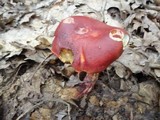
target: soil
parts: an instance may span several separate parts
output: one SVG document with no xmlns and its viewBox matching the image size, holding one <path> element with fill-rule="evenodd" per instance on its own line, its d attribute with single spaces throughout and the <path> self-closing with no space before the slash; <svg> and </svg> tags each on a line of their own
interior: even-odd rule
<svg viewBox="0 0 160 120">
<path fill-rule="evenodd" d="M 0 3 L 0 120 L 84 120 L 160 120 L 160 36 L 160 8 L 158 0 L 146 0 L 142 1 L 132 0 L 121 1 L 95 0 L 88 0 L 84 1 L 80 0 L 47 0 L 43 1 L 39 0 L 2 0 Z M 83 15 L 95 18 L 107 24 L 113 24 L 117 26 L 122 27 L 127 30 L 130 35 L 130 41 L 123 53 L 121 57 L 111 64 L 110 66 L 100 73 L 95 85 L 91 92 L 78 99 L 74 99 L 78 86 L 82 83 L 86 73 L 82 73 L 78 74 L 71 65 L 62 63 L 56 56 L 51 53 L 51 48 L 55 30 L 61 20 L 72 15 Z"/>
</svg>

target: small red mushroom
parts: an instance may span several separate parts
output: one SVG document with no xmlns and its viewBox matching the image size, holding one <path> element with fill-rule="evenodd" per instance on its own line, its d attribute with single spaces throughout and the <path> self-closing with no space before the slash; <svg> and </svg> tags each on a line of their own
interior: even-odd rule
<svg viewBox="0 0 160 120">
<path fill-rule="evenodd" d="M 66 63 L 66 62 L 71 64 L 75 70 L 79 73 L 83 71 L 87 73 L 86 77 L 84 79 L 84 83 L 80 84 L 79 87 L 81 88 L 78 95 L 74 97 L 76 98 L 74 99 L 79 98 L 91 91 L 95 83 L 98 78 L 98 73 L 104 70 L 122 54 L 124 48 L 127 44 L 129 40 L 129 36 L 128 34 L 124 29 L 110 26 L 106 24 L 95 19 L 83 16 L 71 16 L 61 21 L 55 32 L 55 37 L 52 46 L 52 52 L 62 61 Z"/>
</svg>

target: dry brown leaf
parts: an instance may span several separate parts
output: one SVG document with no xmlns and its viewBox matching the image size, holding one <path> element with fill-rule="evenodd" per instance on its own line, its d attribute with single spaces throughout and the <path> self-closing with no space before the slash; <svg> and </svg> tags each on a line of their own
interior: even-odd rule
<svg viewBox="0 0 160 120">
<path fill-rule="evenodd" d="M 52 118 L 51 114 L 51 110 L 50 109 L 40 108 L 38 110 L 34 111 L 31 115 L 30 120 L 38 120 L 36 119 L 43 120 L 51 120 Z"/>
<path fill-rule="evenodd" d="M 62 6 L 58 5 L 60 6 L 56 6 L 56 5 L 51 8 L 47 11 L 45 12 L 47 12 L 46 16 L 46 20 L 50 21 L 51 20 L 55 19 L 60 22 L 61 20 L 72 15 L 73 15 L 74 12 L 76 7 L 74 6 L 76 5 L 70 5 L 69 7 L 67 3 L 66 2 L 68 1 L 64 2 Z"/>
<path fill-rule="evenodd" d="M 38 36 L 36 40 L 40 42 L 40 44 L 36 46 L 36 48 L 41 49 L 47 49 L 48 47 L 48 50 L 51 46 L 52 42 L 51 42 L 53 38 L 45 36 Z"/>
<path fill-rule="evenodd" d="M 133 0 L 129 0 L 127 1 L 121 0 L 121 5 L 119 9 L 122 9 L 124 11 L 125 10 L 129 13 L 131 13 L 131 9 L 130 4 L 131 4 L 135 1 Z"/>
<path fill-rule="evenodd" d="M 64 65 L 64 69 L 61 71 L 63 76 L 64 75 L 64 76 L 68 77 L 69 79 L 71 80 L 71 79 L 74 79 L 74 77 L 72 76 L 75 71 L 74 68 L 71 65 L 66 65 L 66 64 Z M 71 77 L 73 77 L 73 78 L 71 78 Z M 70 78 L 69 78 L 70 77 Z"/>
<path fill-rule="evenodd" d="M 45 59 L 46 59 L 47 56 L 49 56 L 52 53 L 50 51 L 47 51 L 47 52 L 43 50 L 38 50 L 38 51 L 28 51 L 25 53 L 25 56 L 26 56 L 25 60 L 32 60 L 38 63 L 44 62 L 44 60 L 46 61 Z M 56 59 L 54 58 L 54 55 L 52 58 Z M 48 61 L 48 60 L 47 61 Z"/>
<path fill-rule="evenodd" d="M 110 15 L 111 14 L 106 13 L 104 17 L 106 24 L 112 26 L 122 28 L 124 28 L 123 23 L 120 23 L 122 22 L 115 20 L 117 19 L 113 19 Z"/>
<path fill-rule="evenodd" d="M 156 75 L 156 76 L 160 78 L 160 69 L 154 69 L 154 71 Z"/>
<path fill-rule="evenodd" d="M 143 67 L 139 65 L 141 61 L 142 60 L 143 60 L 147 61 L 145 56 L 141 54 L 131 51 L 128 49 L 129 50 L 125 50 L 122 55 L 118 60 L 118 61 L 128 68 L 134 73 L 138 73 L 142 71 L 143 69 Z"/>
<path fill-rule="evenodd" d="M 44 70 L 44 68 L 41 68 L 37 70 L 35 74 L 34 73 L 35 72 L 35 70 L 33 67 L 32 69 L 28 69 L 25 74 L 21 75 L 20 79 L 22 88 L 21 87 L 21 91 L 18 97 L 19 100 L 22 100 L 28 97 L 31 99 L 33 99 L 35 102 L 41 94 L 41 85 L 45 83 L 44 82 L 45 80 L 43 75 L 44 73 L 47 74 L 47 71 Z M 33 73 L 35 75 L 33 77 Z"/>
<path fill-rule="evenodd" d="M 76 10 L 74 14 L 78 15 L 91 17 L 101 21 L 103 21 L 103 19 L 101 13 L 91 8 L 87 5 L 82 4 L 81 6 L 81 4 L 77 4 Z"/>
<path fill-rule="evenodd" d="M 111 73 L 111 81 L 108 81 L 109 76 L 107 76 L 106 70 L 103 77 L 109 84 L 106 84 L 106 81 L 98 81 L 89 100 L 91 104 L 88 104 L 86 95 L 81 102 L 81 106 L 85 109 L 80 111 L 75 108 L 71 113 L 74 119 L 83 119 L 82 114 L 88 119 L 111 119 L 110 115 L 116 120 L 130 117 L 131 120 L 136 119 L 143 119 L 142 113 L 144 112 L 144 116 L 147 116 L 146 109 L 150 112 L 152 111 L 157 112 L 153 107 L 158 103 L 159 86 L 155 85 L 158 83 L 153 83 L 154 79 L 150 82 L 143 82 L 139 83 L 140 78 L 136 77 L 137 73 L 143 73 L 149 76 L 145 81 L 149 81 L 150 77 L 159 79 L 160 75 L 160 65 L 159 61 L 160 45 L 159 39 L 160 35 L 160 29 L 158 11 L 155 9 L 159 7 L 154 5 L 154 11 L 153 8 L 152 0 L 146 0 L 142 1 L 136 0 L 123 0 L 119 1 L 115 0 L 68 0 L 47 0 L 43 1 L 39 0 L 27 0 L 23 1 L 17 0 L 2 0 L 0 3 L 0 30 L 2 31 L 0 34 L 0 69 L 3 69 L 0 75 L 0 82 L 2 89 L 0 89 L 0 94 L 3 98 L 0 97 L 0 110 L 2 106 L 5 111 L 4 114 L 4 119 L 16 119 L 16 116 L 25 111 L 33 106 L 30 102 L 40 101 L 43 97 L 47 99 L 52 99 L 53 97 L 60 97 L 68 101 L 76 96 L 80 92 L 75 88 L 65 88 L 68 86 L 74 86 L 82 82 L 75 76 L 71 76 L 74 71 L 67 66 L 63 66 L 56 58 L 54 55 L 44 62 L 48 63 L 49 59 L 53 59 L 53 65 L 50 64 L 44 64 L 35 72 L 37 65 L 35 62 L 40 62 L 49 54 L 55 30 L 57 27 L 60 21 L 66 17 L 73 15 L 83 15 L 95 18 L 108 24 L 111 20 L 112 25 L 115 25 L 120 22 L 121 27 L 125 27 L 131 36 L 130 44 L 123 54 L 117 61 L 121 64 L 115 62 L 113 65 L 118 76 L 115 75 L 114 70 Z M 58 105 L 53 103 L 49 108 L 55 107 L 55 114 L 52 110 L 52 118 L 50 115 L 51 111 L 46 108 L 41 108 L 33 113 L 31 118 L 35 119 L 54 119 L 57 112 L 57 119 L 63 119 L 68 113 Z M 115 20 L 113 23 L 112 18 L 107 11 L 114 7 L 120 11 L 120 13 L 118 13 L 127 15 L 123 18 L 124 26 L 121 23 L 121 19 Z M 130 74 L 130 80 L 127 76 L 129 71 L 135 74 Z M 134 101 L 129 101 L 130 96 L 136 100 Z M 69 79 L 65 87 L 65 78 Z M 118 86 L 118 90 L 113 90 L 114 86 Z M 29 112 L 24 118 L 29 119 Z M 98 101 L 101 96 L 102 101 Z M 12 72 L 16 75 L 11 76 Z M 120 81 L 119 77 L 124 79 Z M 31 60 L 36 61 L 30 63 Z M 146 7 L 151 4 L 151 7 Z M 120 89 L 119 90 L 119 82 L 120 83 Z M 16 58 L 22 58 L 20 59 L 14 59 Z M 23 61 L 24 58 L 27 61 Z M 112 86 L 108 87 L 112 83 Z M 97 93 L 94 96 L 93 93 Z M 1 105 L 1 99 L 3 102 Z M 149 105 L 143 102 L 151 104 Z M 138 84 L 140 88 L 138 89 Z"/>
<path fill-rule="evenodd" d="M 113 0 L 112 1 L 108 0 L 107 2 L 106 0 L 106 4 L 105 9 L 108 10 L 110 8 L 115 7 L 119 9 L 121 9 L 122 8 L 121 3 L 121 1 Z M 103 4 L 104 4 L 104 3 L 103 2 Z"/>
<path fill-rule="evenodd" d="M 81 83 L 82 83 L 84 82 L 80 81 L 80 79 L 73 75 L 72 75 L 66 83 L 66 86 L 71 87 L 72 87 Z"/>
<path fill-rule="evenodd" d="M 25 4 L 29 6 L 34 3 L 38 3 L 32 8 L 37 9 L 50 6 L 51 5 L 57 1 L 58 0 L 47 0 L 43 1 L 39 0 L 28 0 L 24 1 L 27 2 Z"/>
<path fill-rule="evenodd" d="M 57 118 L 57 120 L 63 120 L 64 117 L 68 115 L 67 114 L 66 110 L 63 110 L 61 111 L 56 114 Z"/>
<path fill-rule="evenodd" d="M 7 60 L 1 60 L 0 63 L 0 69 L 7 69 L 5 68 L 9 67 L 10 63 L 8 62 L 5 61 Z"/>
<path fill-rule="evenodd" d="M 16 48 L 18 47 L 12 46 L 9 42 L 8 44 L 5 40 L 1 40 L 3 41 L 0 41 L 1 43 L 0 56 L 0 58 L 2 58 L 6 56 L 8 57 L 6 58 L 9 58 L 15 55 L 19 55 L 22 51 L 22 49 L 20 48 Z M 2 37 L 1 34 L 0 36 Z M 1 37 L 0 39 L 2 39 Z"/>
<path fill-rule="evenodd" d="M 3 57 L 7 55 L 9 55 L 10 56 L 6 56 L 9 58 L 15 55 L 19 55 L 23 49 L 29 49 L 34 50 L 34 47 L 40 47 L 44 49 L 50 47 L 51 43 L 51 38 L 43 36 L 42 37 L 42 32 L 44 31 L 43 27 L 46 26 L 45 24 L 41 23 L 39 21 L 37 22 L 32 22 L 32 27 L 34 27 L 37 31 L 34 30 L 30 28 L 24 27 L 20 29 L 13 29 L 8 31 L 8 32 L 0 34 L 0 39 L 2 40 L 0 44 L 1 44 L 1 47 L 0 56 Z M 40 36 L 41 34 L 41 37 L 37 37 Z M 33 15 L 35 14 L 30 14 Z"/>
<path fill-rule="evenodd" d="M 141 24 L 140 21 L 139 21 L 135 19 L 132 20 L 134 21 L 130 21 L 133 23 L 133 30 L 137 30 L 140 26 L 141 28 Z M 128 22 L 128 24 L 129 24 L 129 23 Z"/>
<path fill-rule="evenodd" d="M 134 12 L 133 14 L 129 14 L 131 15 L 127 17 L 124 22 L 124 26 L 126 26 L 127 27 L 132 21 L 135 17 L 136 15 Z"/>
<path fill-rule="evenodd" d="M 79 93 L 80 92 L 76 89 L 78 88 L 72 87 L 74 88 L 69 87 L 71 88 L 65 88 L 61 89 L 60 93 L 59 91 L 59 96 L 62 98 L 60 99 L 67 100 L 75 99 Z"/>
<path fill-rule="evenodd" d="M 89 101 L 92 105 L 100 106 L 99 105 L 100 103 L 98 102 L 100 102 L 98 98 L 95 96 L 90 96 Z"/>
<path fill-rule="evenodd" d="M 156 36 L 155 35 L 153 32 L 145 32 L 144 35 L 143 39 L 144 37 L 144 43 L 143 44 L 144 46 L 148 46 L 153 45 L 151 44 L 157 41 L 159 41 L 159 38 Z"/>
<path fill-rule="evenodd" d="M 140 83 L 139 90 L 139 95 L 142 97 L 141 101 L 142 101 L 152 106 L 152 105 L 157 104 L 158 104 L 159 100 L 158 101 L 158 96 L 160 93 L 160 89 L 156 83 L 152 82 L 142 82 L 144 83 Z M 147 107 L 149 107 L 148 105 Z"/>
<path fill-rule="evenodd" d="M 159 41 L 155 41 L 150 44 L 155 47 L 155 48 L 158 52 L 159 54 L 160 52 L 160 41 L 158 40 Z"/>
<path fill-rule="evenodd" d="M 97 11 L 101 11 L 104 4 L 105 4 L 104 1 L 105 0 L 98 0 L 100 1 L 94 0 L 92 0 L 92 3 L 90 0 L 86 0 L 81 3 L 85 4 L 84 3 L 86 4 L 91 8 Z"/>
<path fill-rule="evenodd" d="M 20 19 L 19 24 L 22 24 L 27 23 L 31 20 L 31 16 L 32 17 L 36 14 L 32 12 L 30 13 L 25 13 L 25 15 Z"/>
<path fill-rule="evenodd" d="M 153 32 L 154 35 L 157 35 L 158 34 L 160 30 L 159 29 L 154 22 L 150 20 L 147 16 L 144 16 L 143 19 L 142 24 L 144 28 L 149 28 L 149 30 Z"/>
<path fill-rule="evenodd" d="M 156 5 L 160 5 L 160 0 L 154 0 L 154 1 Z"/>
<path fill-rule="evenodd" d="M 133 2 L 131 3 L 135 3 L 131 5 L 131 8 L 134 10 L 141 6 L 142 4 L 145 0 L 143 1 L 136 0 Z"/>
<path fill-rule="evenodd" d="M 87 95 L 85 95 L 80 102 L 80 106 L 81 108 L 85 108 L 85 107 L 87 104 Z"/>
<path fill-rule="evenodd" d="M 126 78 L 126 77 L 128 73 L 127 74 L 127 69 L 121 64 L 117 62 L 114 62 L 113 64 L 115 67 L 114 66 L 116 74 L 121 78 Z"/>
</svg>

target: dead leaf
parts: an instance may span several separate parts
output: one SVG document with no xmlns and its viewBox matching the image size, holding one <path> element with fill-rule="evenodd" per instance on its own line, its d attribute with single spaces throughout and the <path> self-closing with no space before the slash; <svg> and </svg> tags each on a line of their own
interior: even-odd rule
<svg viewBox="0 0 160 120">
<path fill-rule="evenodd" d="M 115 7 L 119 9 L 123 8 L 121 6 L 121 1 L 113 0 L 111 1 L 107 1 L 105 8 L 107 10 L 110 8 Z M 104 4 L 104 3 L 103 2 L 103 4 Z"/>
<path fill-rule="evenodd" d="M 130 4 L 134 3 L 134 0 L 130 0 L 126 1 L 122 0 L 120 1 L 121 5 L 119 8 L 120 10 L 121 8 L 124 12 L 125 9 L 128 13 L 131 13 L 132 10 L 131 9 Z"/>
<path fill-rule="evenodd" d="M 159 8 L 153 0 L 146 0 L 142 1 L 136 0 L 110 0 L 98 0 L 47 0 L 43 1 L 39 0 L 2 0 L 0 3 L 0 69 L 0 113 L 3 109 L 3 115 L 0 119 L 4 119 L 8 120 L 13 119 L 30 109 L 32 109 L 32 111 L 24 116 L 24 119 L 30 119 L 30 114 L 32 119 L 68 119 L 67 115 L 73 119 L 115 119 L 115 120 L 128 118 L 132 120 L 153 118 L 158 112 L 156 105 L 160 104 L 159 97 L 158 97 L 160 89 L 157 83 L 160 76 L 160 64 L 159 60 L 160 46 L 159 37 L 160 39 Z M 77 101 L 83 109 L 76 108 L 72 109 L 71 115 L 64 107 L 69 104 L 62 105 L 52 102 L 44 104 L 43 108 L 41 107 L 34 110 L 31 108 L 44 98 L 48 100 L 53 100 L 53 97 L 63 99 L 68 102 L 75 98 L 79 93 L 81 89 L 77 86 L 83 82 L 79 80 L 78 75 L 75 75 L 74 70 L 68 65 L 64 65 L 53 55 L 49 58 L 43 61 L 51 52 L 51 48 L 55 30 L 61 20 L 72 15 L 88 16 L 104 22 L 104 23 L 113 25 L 126 28 L 131 37 L 130 42 L 127 49 L 125 49 L 122 56 L 106 70 L 100 73 L 100 78 L 92 92 L 81 99 Z M 141 77 L 138 73 L 144 74 L 148 77 Z M 37 67 L 41 61 L 40 67 Z M 109 11 L 111 10 L 118 10 L 116 11 Z"/>
<path fill-rule="evenodd" d="M 12 46 L 9 42 L 8 44 L 5 40 L 3 41 L 4 40 L 0 41 L 1 42 L 2 42 L 1 46 L 2 45 L 0 52 L 0 58 L 5 58 L 3 57 L 9 58 L 15 55 L 19 55 L 22 51 L 22 50 L 23 49 Z M 4 43 L 4 41 L 5 41 L 5 42 Z"/>
<path fill-rule="evenodd" d="M 74 12 L 76 7 L 75 6 L 75 5 L 68 6 L 67 4 L 67 0 L 66 2 L 64 2 L 62 6 L 55 6 L 57 5 L 53 6 L 50 10 L 49 8 L 49 11 L 47 11 L 46 21 L 47 19 L 48 21 L 53 19 L 54 18 L 55 20 L 55 17 L 57 21 L 60 21 L 65 18 L 71 16 Z"/>
<path fill-rule="evenodd" d="M 82 108 L 86 108 L 85 107 L 87 104 L 87 95 L 85 95 L 82 99 L 80 103 L 80 107 Z"/>
<path fill-rule="evenodd" d="M 4 54 L 6 51 L 8 55 L 9 52 L 9 56 L 7 56 L 8 58 L 14 56 L 14 55 L 18 55 L 20 54 L 22 50 L 21 46 L 16 46 L 16 47 L 12 45 L 11 44 L 11 43 L 15 43 L 18 44 L 18 43 L 25 46 L 29 46 L 34 48 L 35 46 L 39 45 L 39 42 L 34 39 L 41 33 L 38 33 L 32 30 L 33 29 L 26 28 L 22 28 L 24 29 L 13 29 L 5 33 L 0 34 L 0 38 L 2 41 L 6 41 L 2 43 L 4 44 L 2 50 L 2 51 L 1 55 L 2 53 L 2 57 L 3 56 L 7 54 Z"/>
<path fill-rule="evenodd" d="M 129 51 L 131 50 L 128 50 L 124 51 L 122 55 L 122 56 L 117 60 L 128 68 L 134 73 L 138 73 L 142 71 L 143 69 L 143 67 L 139 65 L 141 60 L 146 60 L 147 61 L 145 56 L 141 54 L 139 54 L 135 52 Z"/>
<path fill-rule="evenodd" d="M 149 30 L 153 32 L 154 35 L 157 35 L 158 34 L 160 30 L 159 29 L 154 22 L 149 19 L 148 17 L 144 16 L 143 19 L 143 23 L 142 24 L 144 28 L 149 28 Z"/>
<path fill-rule="evenodd" d="M 25 60 L 32 60 L 38 63 L 49 61 L 49 59 L 48 59 L 45 61 L 43 60 L 47 59 L 45 58 L 51 54 L 51 53 L 52 52 L 48 51 L 47 52 L 43 50 L 33 51 L 29 51 L 29 50 L 25 53 L 23 54 L 26 56 Z M 55 59 L 54 56 L 51 58 Z"/>
<path fill-rule="evenodd" d="M 127 27 L 132 21 L 135 17 L 137 15 L 134 13 L 132 14 L 126 18 L 124 22 L 124 26 L 126 26 Z"/>
<path fill-rule="evenodd" d="M 133 96 L 137 98 L 136 99 L 140 102 L 138 102 L 138 109 L 141 113 L 145 112 L 145 109 L 150 107 L 151 106 L 155 105 L 153 104 L 158 104 L 159 100 L 158 99 L 159 90 L 160 92 L 159 88 L 155 82 L 149 81 L 145 81 L 147 82 L 140 83 L 139 90 L 139 95 L 137 95 Z"/>
<path fill-rule="evenodd" d="M 49 0 L 43 1 L 35 0 L 29 1 L 31 0 L 27 0 L 26 3 L 27 5 L 31 5 L 33 3 L 37 3 L 35 7 L 34 5 L 34 9 L 39 9 L 40 8 L 47 7 L 52 4 L 56 2 L 56 0 Z"/>
<path fill-rule="evenodd" d="M 46 49 L 51 47 L 52 42 L 51 42 L 53 38 L 52 38 L 45 36 L 38 36 L 36 40 L 40 42 L 40 44 L 35 47 L 41 49 Z"/>
<path fill-rule="evenodd" d="M 78 88 L 72 87 L 68 88 L 64 88 L 59 91 L 59 95 L 61 98 L 61 99 L 65 100 L 69 100 L 74 99 L 78 96 L 79 92 L 77 89 Z"/>
<path fill-rule="evenodd" d="M 158 52 L 159 54 L 160 52 L 160 41 L 155 41 L 150 44 L 155 47 L 155 48 Z"/>
<path fill-rule="evenodd" d="M 28 97 L 33 100 L 36 101 L 37 101 L 38 97 L 41 96 L 41 86 L 44 82 L 45 80 L 43 75 L 44 73 L 47 74 L 47 71 L 43 71 L 45 70 L 42 68 L 38 69 L 35 74 L 34 73 L 35 68 L 31 68 L 33 69 L 28 69 L 25 74 L 21 75 L 20 79 L 19 79 L 21 82 L 21 86 L 22 86 L 20 95 L 18 97 L 19 100 L 22 100 Z M 33 75 L 34 74 L 34 77 Z M 29 81 L 31 82 L 28 82 Z"/>
<path fill-rule="evenodd" d="M 43 108 L 39 108 L 39 109 L 34 111 L 31 115 L 30 120 L 37 120 L 35 119 L 44 120 L 51 120 L 52 118 L 51 114 L 51 110 L 49 109 Z"/>
<path fill-rule="evenodd" d="M 74 76 L 72 76 L 75 71 L 75 69 L 70 65 L 66 65 L 65 63 L 64 68 L 62 71 L 62 75 L 64 75 L 66 77 L 70 77 L 68 82 L 71 80 L 75 81 L 73 80 L 76 79 L 76 78 L 70 78 Z M 77 79 L 78 79 L 79 78 L 77 78 Z"/>
<path fill-rule="evenodd" d="M 154 71 L 156 75 L 156 76 L 160 78 L 160 69 L 154 69 Z"/>
<path fill-rule="evenodd" d="M 79 84 L 82 83 L 84 83 L 76 76 L 72 75 L 66 83 L 66 86 L 70 87 L 74 87 L 74 86 Z"/>
<path fill-rule="evenodd" d="M 93 105 L 99 106 L 99 102 L 100 102 L 98 98 L 95 96 L 90 96 L 89 102 Z"/>
<path fill-rule="evenodd" d="M 114 62 L 116 63 L 113 63 L 115 67 L 115 71 L 117 75 L 121 78 L 126 78 L 127 74 L 128 74 L 127 71 L 127 70 L 122 64 L 118 63 Z"/>
<path fill-rule="evenodd" d="M 104 18 L 107 25 L 114 26 L 115 27 L 124 28 L 123 24 L 119 21 L 115 19 L 114 19 L 109 15 L 111 14 L 106 13 Z"/>
<path fill-rule="evenodd" d="M 9 67 L 10 63 L 6 62 L 6 60 L 1 60 L 0 63 L 0 69 L 7 69 L 5 68 Z"/>
<path fill-rule="evenodd" d="M 77 4 L 76 6 L 77 8 L 75 12 L 75 14 L 79 14 L 79 15 L 91 17 L 101 21 L 103 21 L 103 19 L 101 13 L 93 9 L 87 5 L 85 4 Z"/>
<path fill-rule="evenodd" d="M 15 47 L 18 48 L 24 49 L 35 50 L 35 48 L 27 45 L 21 44 L 23 43 L 19 43 L 15 41 L 13 42 L 10 43 L 10 44 Z"/>
<path fill-rule="evenodd" d="M 159 40 L 159 39 L 155 34 L 154 32 L 145 32 L 143 38 L 144 38 L 144 42 L 143 45 L 145 46 L 149 46 L 153 44 L 151 43 L 153 43 Z"/>
<path fill-rule="evenodd" d="M 155 5 L 160 5 L 160 0 L 155 0 L 153 1 L 157 4 Z"/>
<path fill-rule="evenodd" d="M 104 1 L 105 0 L 98 0 L 100 1 L 94 0 L 92 0 L 92 2 L 89 0 L 84 1 L 86 2 L 83 1 L 82 3 L 84 4 L 85 3 L 86 4 L 91 8 L 97 11 L 101 11 L 104 4 L 105 4 Z"/>
<path fill-rule="evenodd" d="M 56 114 L 57 118 L 57 120 L 62 120 L 66 115 L 67 117 L 67 113 L 66 110 L 63 110 L 61 111 Z"/>
<path fill-rule="evenodd" d="M 36 14 L 32 12 L 28 13 L 24 13 L 26 14 L 20 19 L 19 24 L 23 24 L 29 22 L 31 18 L 32 17 Z"/>
</svg>

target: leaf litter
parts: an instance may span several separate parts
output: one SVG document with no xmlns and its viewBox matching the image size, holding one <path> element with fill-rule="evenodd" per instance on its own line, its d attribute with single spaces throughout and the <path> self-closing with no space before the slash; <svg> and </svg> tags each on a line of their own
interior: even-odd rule
<svg viewBox="0 0 160 120">
<path fill-rule="evenodd" d="M 47 1 L 33 0 L 17 1 L 2 0 L 0 3 L 0 115 L 1 113 L 0 119 L 5 120 L 10 120 L 29 119 L 34 120 L 38 119 L 47 120 L 56 119 L 60 120 L 79 119 L 84 119 L 88 120 L 93 119 L 104 119 L 125 120 L 126 118 L 131 120 L 148 119 L 160 119 L 160 86 L 159 88 L 160 80 L 160 33 L 159 0 L 148 0 L 140 1 L 136 0 L 120 1 L 115 0 L 111 1 L 107 0 L 101 0 L 97 2 L 96 0 L 45 0 Z M 107 24 L 115 24 L 124 27 L 129 33 L 131 37 L 128 47 L 120 58 L 101 73 L 96 85 L 90 94 L 77 101 L 72 100 L 76 91 L 76 85 L 82 83 L 79 77 L 70 65 L 64 64 L 57 59 L 50 51 L 55 29 L 61 20 L 72 15 L 82 15 L 89 16 L 104 22 Z"/>
</svg>

